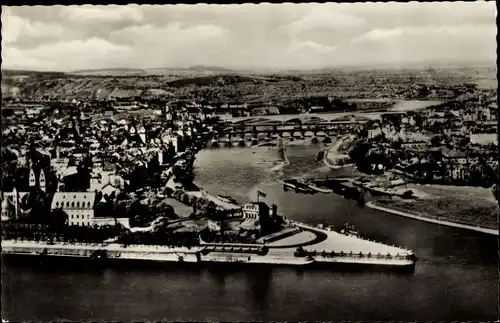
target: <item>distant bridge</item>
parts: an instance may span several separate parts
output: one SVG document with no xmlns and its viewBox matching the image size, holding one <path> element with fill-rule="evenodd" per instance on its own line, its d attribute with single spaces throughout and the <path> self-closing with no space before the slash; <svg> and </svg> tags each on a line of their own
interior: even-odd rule
<svg viewBox="0 0 500 323">
<path fill-rule="evenodd" d="M 334 136 L 342 132 L 355 129 L 359 126 L 367 122 L 368 121 L 339 121 L 337 122 L 307 123 L 308 124 L 283 123 L 279 125 L 256 125 L 234 124 L 230 124 L 225 128 L 219 132 L 219 136 L 225 136 L 229 139 L 236 137 L 242 138 L 246 136 L 250 135 L 254 138 L 261 136 L 265 136 L 270 137 L 277 134 L 280 137 L 310 137 L 317 136 L 321 137 L 330 136 Z"/>
</svg>

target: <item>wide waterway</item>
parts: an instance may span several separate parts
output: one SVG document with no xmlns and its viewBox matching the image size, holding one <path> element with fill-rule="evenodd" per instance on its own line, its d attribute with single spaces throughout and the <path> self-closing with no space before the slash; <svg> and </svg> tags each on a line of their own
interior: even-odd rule
<svg viewBox="0 0 500 323">
<path fill-rule="evenodd" d="M 369 272 L 343 272 L 332 269 L 298 270 L 293 268 L 269 267 L 229 269 L 222 266 L 209 268 L 171 264 L 133 266 L 127 263 L 100 269 L 64 265 L 41 267 L 34 261 L 26 262 L 7 259 L 3 264 L 2 317 L 11 320 L 168 320 L 279 321 L 318 320 L 403 320 L 484 321 L 497 319 L 497 241 L 495 237 L 475 232 L 421 222 L 359 207 L 338 196 L 321 194 L 305 195 L 283 190 L 279 182 L 284 176 L 307 175 L 335 175 L 342 171 L 333 171 L 316 161 L 316 156 L 322 145 L 287 146 L 286 154 L 290 163 L 279 170 L 275 167 L 278 156 L 276 147 L 206 149 L 199 153 L 195 164 L 198 183 L 211 193 L 233 196 L 242 202 L 254 199 L 257 188 L 267 193 L 266 202 L 278 204 L 278 211 L 291 219 L 310 223 L 353 224 L 364 236 L 390 244 L 405 246 L 414 251 L 419 258 L 413 274 Z"/>
<path fill-rule="evenodd" d="M 296 115 L 298 114 L 288 115 L 272 115 L 248 117 L 241 117 L 221 116 L 221 118 L 229 121 L 236 122 L 252 119 L 258 119 L 262 118 L 270 120 L 281 121 L 285 122 L 289 120 L 307 116 L 310 117 L 318 117 L 330 121 L 335 119 L 353 115 L 360 117 L 365 117 L 371 119 L 380 119 L 381 114 L 385 111 L 370 112 L 368 111 L 358 110 L 356 111 L 339 112 L 317 113 L 311 113 Z M 417 111 L 425 109 L 429 107 L 443 103 L 445 101 L 417 100 L 406 100 L 396 99 L 392 100 L 388 99 L 349 99 L 348 102 L 384 102 L 391 103 L 392 107 L 388 108 L 386 112 L 400 112 Z"/>
</svg>

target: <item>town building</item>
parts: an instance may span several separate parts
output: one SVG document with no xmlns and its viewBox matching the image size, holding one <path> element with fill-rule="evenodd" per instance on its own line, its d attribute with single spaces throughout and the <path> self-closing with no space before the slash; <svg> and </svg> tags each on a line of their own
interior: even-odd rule
<svg viewBox="0 0 500 323">
<path fill-rule="evenodd" d="M 449 164 L 458 164 L 463 165 L 467 164 L 467 156 L 465 152 L 454 150 L 446 150 L 442 152 L 443 158 L 443 160 Z"/>
<path fill-rule="evenodd" d="M 2 192 L 1 205 L 1 221 L 6 221 L 10 219 L 17 219 L 19 212 L 19 204 L 20 196 L 17 191 L 15 187 L 12 192 Z"/>
<path fill-rule="evenodd" d="M 477 145 L 486 146 L 491 144 L 498 145 L 498 135 L 495 133 L 472 133 L 474 134 L 470 134 L 470 142 Z"/>
<path fill-rule="evenodd" d="M 68 214 L 68 225 L 87 226 L 92 226 L 94 223 L 94 206 L 96 197 L 96 193 L 92 192 L 56 192 L 54 195 L 51 206 L 51 210 L 61 209 Z"/>
<path fill-rule="evenodd" d="M 45 173 L 43 169 L 41 169 L 38 173 L 38 177 L 37 177 L 33 168 L 30 168 L 29 175 L 29 187 L 32 188 L 38 188 L 44 192 L 46 192 L 46 189 L 47 185 Z"/>
<path fill-rule="evenodd" d="M 429 147 L 429 143 L 425 141 L 408 141 L 406 142 L 402 142 L 401 144 L 401 148 L 404 149 L 425 149 Z"/>
<path fill-rule="evenodd" d="M 259 205 L 256 203 L 250 203 L 243 205 L 242 210 L 243 218 L 248 219 L 259 219 Z"/>
<path fill-rule="evenodd" d="M 383 124 L 391 123 L 397 125 L 401 124 L 404 117 L 406 117 L 407 114 L 404 112 L 389 112 L 381 114 L 381 120 Z"/>
</svg>

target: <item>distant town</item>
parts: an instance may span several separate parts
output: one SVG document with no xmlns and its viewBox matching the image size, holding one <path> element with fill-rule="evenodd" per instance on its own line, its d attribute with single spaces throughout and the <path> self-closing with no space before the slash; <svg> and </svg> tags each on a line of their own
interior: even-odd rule
<svg viewBox="0 0 500 323">
<path fill-rule="evenodd" d="M 311 179 L 305 182 L 285 179 L 285 186 L 300 192 L 302 187 L 317 192 L 351 195 L 363 204 L 365 194 L 384 197 L 368 203 L 371 207 L 385 208 L 454 223 L 494 230 L 497 226 L 496 204 L 479 205 L 472 215 L 470 201 L 457 202 L 451 199 L 420 199 L 421 190 L 407 185 L 432 185 L 481 187 L 491 191 L 491 198 L 498 194 L 497 123 L 498 111 L 496 90 L 481 88 L 474 84 L 415 83 L 416 75 L 383 72 L 356 72 L 348 75 L 264 76 L 239 76 L 217 75 L 182 78 L 169 82 L 166 88 L 151 88 L 146 84 L 159 78 L 154 76 L 143 77 L 143 89 L 130 89 L 124 86 L 139 77 L 78 76 L 6 71 L 2 89 L 5 93 L 2 104 L 2 233 L 5 240 L 40 241 L 51 244 L 72 242 L 189 247 L 199 246 L 202 241 L 216 252 L 225 245 L 241 249 L 247 243 L 258 254 L 265 254 L 269 243 L 292 236 L 303 230 L 278 212 L 277 207 L 257 200 L 267 194 L 259 191 L 255 202 L 241 205 L 230 196 L 212 196 L 195 184 L 193 165 L 197 153 L 207 147 L 234 146 L 281 145 L 282 151 L 290 141 L 305 140 L 327 144 L 327 149 L 318 152 L 318 160 L 335 169 L 351 166 L 356 171 L 344 179 Z M 370 80 L 372 88 L 363 88 L 358 95 L 341 93 L 346 88 L 353 87 L 354 80 Z M 359 252 L 359 258 L 368 255 L 391 256 L 384 248 L 370 248 L 368 253 Z M 425 102 L 425 108 L 398 108 L 398 104 L 413 101 Z M 352 238 L 359 235 L 347 227 L 342 233 Z M 298 247 L 295 257 L 308 253 L 295 241 Z M 307 229 L 318 235 L 323 234 L 322 228 Z M 263 96 L 264 87 L 268 100 L 251 99 Z"/>
</svg>

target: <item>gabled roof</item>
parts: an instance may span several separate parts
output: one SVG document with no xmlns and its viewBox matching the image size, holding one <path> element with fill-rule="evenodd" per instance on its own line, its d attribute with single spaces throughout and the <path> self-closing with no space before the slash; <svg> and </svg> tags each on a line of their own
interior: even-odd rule
<svg viewBox="0 0 500 323">
<path fill-rule="evenodd" d="M 72 209 L 76 208 L 83 209 L 93 209 L 95 202 L 96 196 L 96 192 L 56 192 L 54 195 L 51 206 L 52 209 L 63 207 L 64 208 Z"/>
<path fill-rule="evenodd" d="M 461 151 L 451 150 L 447 150 L 443 151 L 443 156 L 446 158 L 465 158 L 466 156 L 466 154 L 465 153 Z"/>
</svg>

